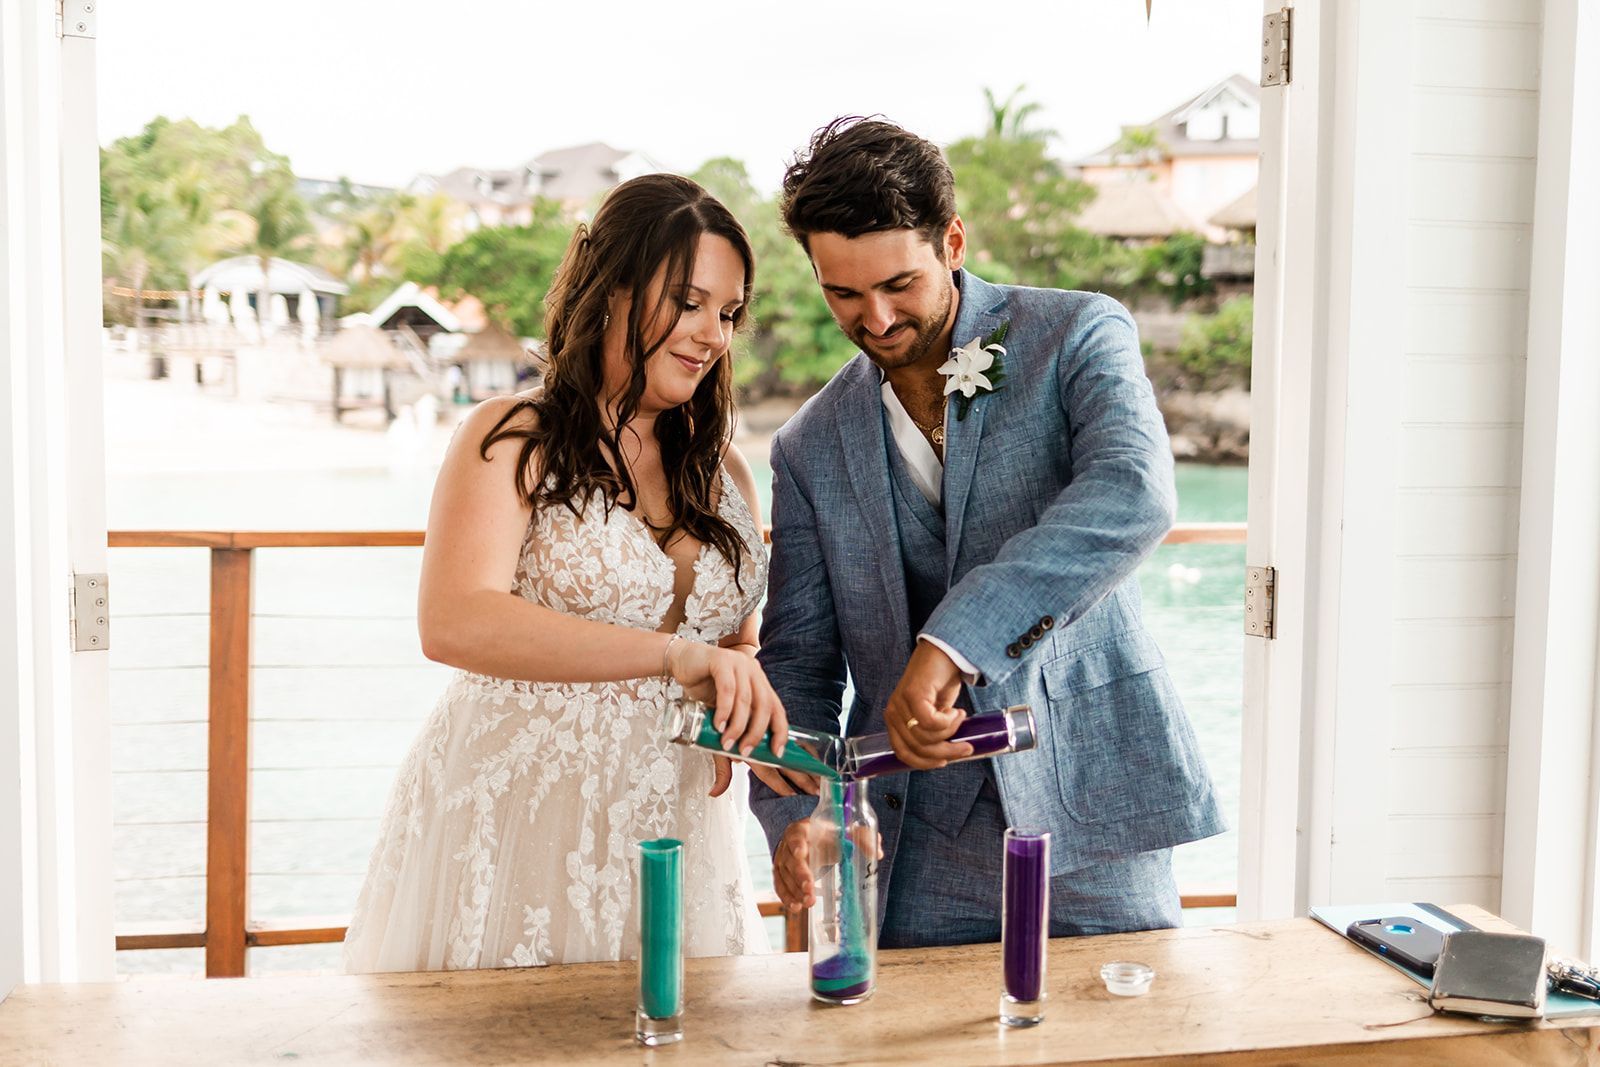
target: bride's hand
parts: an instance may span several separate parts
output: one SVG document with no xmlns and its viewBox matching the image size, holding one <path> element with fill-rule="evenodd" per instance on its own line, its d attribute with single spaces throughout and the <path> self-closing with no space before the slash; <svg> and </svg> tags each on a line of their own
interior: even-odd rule
<svg viewBox="0 0 1600 1067">
<path fill-rule="evenodd" d="M 713 722 L 719 733 L 723 749 L 732 752 L 736 747 L 741 755 L 748 755 L 771 729 L 771 750 L 780 754 L 787 741 L 787 718 L 781 703 L 757 662 L 745 653 L 692 641 L 673 642 L 668 651 L 668 670 L 691 698 L 714 705 Z"/>
<path fill-rule="evenodd" d="M 731 759 L 718 755 L 713 757 L 714 771 L 714 779 L 712 787 L 708 792 L 708 797 L 717 797 L 723 794 L 731 784 L 733 770 Z"/>
</svg>

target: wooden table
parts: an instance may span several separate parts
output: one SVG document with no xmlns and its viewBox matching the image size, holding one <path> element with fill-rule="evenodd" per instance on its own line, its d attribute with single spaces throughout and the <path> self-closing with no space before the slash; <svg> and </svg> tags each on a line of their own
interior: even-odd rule
<svg viewBox="0 0 1600 1067">
<path fill-rule="evenodd" d="M 1032 1030 L 1005 1031 L 995 1021 L 1000 969 L 998 945 L 883 952 L 876 996 L 856 1008 L 824 1008 L 808 999 L 803 954 L 689 961 L 685 1041 L 650 1052 L 632 1042 L 634 967 L 628 963 L 402 975 L 200 980 L 140 979 L 100 985 L 20 987 L 0 1007 L 0 1064 L 479 1064 L 483 1063 L 710 1064 L 1046 1064 L 1265 1063 L 1550 1064 L 1600 1063 L 1600 1016 L 1518 1026 L 1429 1013 L 1420 986 L 1312 921 L 1304 919 L 1054 941 L 1050 949 L 1047 1020 Z M 1113 998 L 1098 981 L 1099 964 L 1114 959 L 1144 960 L 1159 972 L 1153 989 L 1141 998 Z M 1488 928 L 1507 926 L 1475 908 L 1459 913 Z"/>
</svg>

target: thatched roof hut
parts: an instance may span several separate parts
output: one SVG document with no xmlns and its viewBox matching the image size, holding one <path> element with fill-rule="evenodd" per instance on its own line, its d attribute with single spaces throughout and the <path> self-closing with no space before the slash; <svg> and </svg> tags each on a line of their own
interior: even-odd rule
<svg viewBox="0 0 1600 1067">
<path fill-rule="evenodd" d="M 1096 197 L 1087 205 L 1077 220 L 1077 226 L 1101 236 L 1123 239 L 1153 239 L 1169 237 L 1176 232 L 1200 232 L 1203 226 L 1187 215 L 1155 182 L 1135 179 L 1096 185 Z"/>
<path fill-rule="evenodd" d="M 319 356 L 324 363 L 342 370 L 373 369 L 398 369 L 408 366 L 406 357 L 383 330 L 371 325 L 356 325 L 342 329 L 320 348 Z"/>
<path fill-rule="evenodd" d="M 1234 231 L 1254 232 L 1257 225 L 1257 186 L 1253 185 L 1249 190 L 1211 216 L 1209 222 L 1213 225 Z"/>
<path fill-rule="evenodd" d="M 471 335 L 456 355 L 454 360 L 460 363 L 483 362 L 508 362 L 518 366 L 532 361 L 519 339 L 491 321 L 482 329 Z"/>
</svg>

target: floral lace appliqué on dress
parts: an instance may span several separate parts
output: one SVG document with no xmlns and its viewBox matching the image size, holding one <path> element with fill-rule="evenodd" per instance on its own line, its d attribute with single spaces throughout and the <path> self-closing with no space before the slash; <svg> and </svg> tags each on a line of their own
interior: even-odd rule
<svg viewBox="0 0 1600 1067">
<path fill-rule="evenodd" d="M 521 966 L 617 959 L 632 955 L 629 850 L 634 840 L 667 837 L 683 840 L 687 952 L 695 956 L 767 951 L 767 939 L 757 911 L 745 849 L 748 779 L 740 766 L 727 793 L 710 799 L 713 770 L 710 755 L 668 743 L 661 723 L 666 700 L 678 688 L 657 678 L 598 683 L 535 683 L 457 672 L 400 769 L 345 943 L 345 969 L 355 972 Z M 564 507 L 537 511 L 524 541 L 513 592 L 553 609 L 603 622 L 657 630 L 672 606 L 675 566 L 634 516 L 592 500 L 577 516 Z M 700 551 L 679 635 L 713 643 L 736 631 L 760 601 L 766 578 L 765 548 L 742 496 L 724 471 L 719 513 L 736 528 L 746 547 L 739 584 L 729 563 L 710 545 Z"/>
</svg>

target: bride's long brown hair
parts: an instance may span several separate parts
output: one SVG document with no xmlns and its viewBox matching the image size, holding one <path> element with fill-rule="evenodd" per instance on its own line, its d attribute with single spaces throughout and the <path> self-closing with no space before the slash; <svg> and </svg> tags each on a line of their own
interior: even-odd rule
<svg viewBox="0 0 1600 1067">
<path fill-rule="evenodd" d="M 636 414 L 645 386 L 645 362 L 664 344 L 681 318 L 683 291 L 689 286 L 699 238 L 707 233 L 725 238 L 736 250 L 744 265 L 743 303 L 734 314 L 735 330 L 744 325 L 753 290 L 754 256 L 746 233 L 727 208 L 692 180 L 675 175 L 653 174 L 626 181 L 610 192 L 589 226 L 579 224 L 546 296 L 546 349 L 542 392 L 513 406 L 486 435 L 479 449 L 485 461 L 492 445 L 503 439 L 523 438 L 516 474 L 516 491 L 535 509 L 563 505 L 578 516 L 593 494 L 600 494 L 608 516 L 615 505 L 635 511 L 638 491 L 622 455 L 621 437 Z M 682 531 L 717 548 L 739 575 L 745 548 L 735 528 L 718 514 L 714 495 L 719 467 L 734 430 L 731 358 L 718 359 L 688 402 L 660 413 L 654 424 L 667 483 L 670 523 L 651 528 L 663 549 Z M 610 297 L 618 291 L 633 293 L 628 309 L 626 352 L 630 373 L 609 429 L 601 415 L 605 396 L 603 340 Z M 658 271 L 662 279 L 653 306 L 647 307 L 647 294 Z M 648 339 L 643 332 L 650 323 L 662 323 Z M 618 462 L 613 466 L 602 451 L 602 444 Z"/>
</svg>

